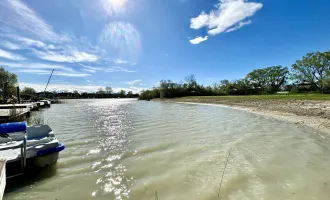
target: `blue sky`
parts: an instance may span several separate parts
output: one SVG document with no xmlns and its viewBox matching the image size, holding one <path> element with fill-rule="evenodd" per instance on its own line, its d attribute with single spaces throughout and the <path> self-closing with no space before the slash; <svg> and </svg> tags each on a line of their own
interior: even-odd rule
<svg viewBox="0 0 330 200">
<path fill-rule="evenodd" d="M 56 69 L 48 90 L 65 90 L 96 91 L 99 87 L 110 86 L 116 91 L 123 89 L 136 92 L 154 86 L 161 79 L 181 80 L 190 74 L 195 74 L 198 81 L 204 84 L 211 84 L 222 79 L 238 79 L 254 69 L 277 65 L 289 66 L 308 52 L 329 50 L 330 43 L 329 36 L 330 27 L 328 25 L 330 1 L 303 0 L 298 2 L 294 0 L 166 0 L 59 0 L 55 1 L 35 0 L 0 0 L 0 65 L 12 72 L 17 73 L 20 87 L 31 86 L 39 90 L 43 90 L 52 69 Z"/>
</svg>

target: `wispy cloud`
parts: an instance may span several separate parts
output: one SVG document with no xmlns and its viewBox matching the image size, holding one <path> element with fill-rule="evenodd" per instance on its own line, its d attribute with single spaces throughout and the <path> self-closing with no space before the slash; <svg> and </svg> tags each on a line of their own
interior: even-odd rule
<svg viewBox="0 0 330 200">
<path fill-rule="evenodd" d="M 59 39 L 57 35 L 53 31 L 52 27 L 45 22 L 31 9 L 22 2 L 21 1 L 3 0 L 0 3 L 0 7 L 1 13 L 0 22 L 15 30 L 19 30 L 30 34 L 39 38 L 50 40 L 55 40 Z"/>
<path fill-rule="evenodd" d="M 0 17 L 0 24 L 3 29 L 4 30 L 0 31 L 2 39 L 10 39 L 20 44 L 20 48 L 28 48 L 36 51 L 36 56 L 42 59 L 57 62 L 94 62 L 98 60 L 98 56 L 91 52 L 90 46 L 86 42 L 76 38 L 71 35 L 63 33 L 59 34 L 54 31 L 52 26 L 47 23 L 37 15 L 37 13 L 26 5 L 21 1 L 4 0 L 0 2 L 0 8 L 1 12 Z M 62 47 L 58 50 L 55 45 Z"/>
<path fill-rule="evenodd" d="M 94 73 L 98 71 L 111 73 L 112 72 L 125 72 L 132 73 L 136 71 L 126 69 L 122 67 L 115 66 L 111 67 L 94 67 L 87 65 L 83 64 L 79 64 L 81 67 L 82 65 L 82 70 L 87 72 Z"/>
<path fill-rule="evenodd" d="M 61 51 L 60 53 L 52 51 L 48 51 L 44 52 L 36 50 L 35 49 L 35 54 L 41 59 L 49 61 L 60 62 L 66 62 L 70 63 L 81 62 L 93 62 L 98 60 L 98 57 L 95 55 L 84 52 L 80 52 L 75 50 L 72 50 L 68 52 L 62 53 Z"/>
<path fill-rule="evenodd" d="M 113 63 L 120 64 L 126 64 L 130 62 L 124 60 L 118 59 L 117 59 L 113 61 L 115 62 Z"/>
<path fill-rule="evenodd" d="M 35 74 L 42 75 L 47 74 L 45 75 L 50 75 L 51 71 L 51 70 L 34 69 L 19 69 L 15 71 L 17 72 L 21 72 Z M 53 75 L 57 76 L 74 77 L 83 77 L 90 76 L 90 74 L 76 73 L 71 73 L 60 71 L 54 71 Z"/>
<path fill-rule="evenodd" d="M 207 40 L 208 38 L 208 36 L 202 37 L 199 36 L 193 39 L 189 40 L 191 44 L 198 44 L 202 42 Z"/>
<path fill-rule="evenodd" d="M 7 67 L 12 68 L 18 72 L 36 74 L 49 74 L 51 69 L 55 69 L 54 75 L 72 77 L 86 77 L 98 72 L 105 72 L 109 73 L 116 72 L 122 72 L 131 73 L 136 71 L 124 67 L 130 65 L 134 65 L 136 56 L 140 48 L 140 35 L 133 25 L 127 22 L 112 22 L 106 25 L 98 38 L 99 42 L 96 47 L 90 43 L 87 38 L 81 37 L 78 38 L 71 34 L 55 29 L 23 1 L 13 0 L 0 0 L 0 38 L 1 42 L 0 57 L 4 59 L 0 60 L 0 65 Z M 116 12 L 114 6 L 121 6 L 119 3 L 127 0 L 111 0 L 100 0 L 97 2 L 110 2 L 111 9 Z M 11 60 L 13 62 L 4 62 L 5 59 Z M 16 53 L 23 53 L 24 57 Z M 130 4 L 127 2 L 124 6 Z M 102 6 L 107 4 L 98 4 Z M 113 52 L 119 52 L 114 55 Z"/>
<path fill-rule="evenodd" d="M 134 80 L 126 82 L 125 81 L 126 84 L 131 85 L 135 85 L 143 81 L 141 80 Z"/>
<path fill-rule="evenodd" d="M 7 41 L 2 41 L 0 44 L 2 47 L 12 50 L 16 50 L 21 49 L 21 46 L 17 44 Z"/>
<path fill-rule="evenodd" d="M 249 20 L 245 22 L 239 22 L 238 25 L 237 25 L 232 28 L 226 30 L 226 32 L 232 32 L 246 25 L 248 25 L 252 23 L 252 22 L 253 21 Z"/>
<path fill-rule="evenodd" d="M 25 58 L 19 55 L 16 55 L 7 51 L 5 51 L 1 49 L 0 50 L 0 57 L 3 58 L 11 60 L 19 61 L 21 60 L 25 60 Z"/>
<path fill-rule="evenodd" d="M 241 22 L 249 17 L 253 16 L 257 11 L 261 9 L 263 5 L 260 3 L 249 2 L 246 0 L 219 0 L 219 4 L 215 5 L 216 9 L 215 10 L 211 10 L 209 14 L 203 12 L 198 16 L 196 18 L 192 18 L 190 26 L 191 29 L 199 29 L 204 27 L 208 27 L 208 34 L 212 36 L 225 32 L 231 32 L 236 30 L 246 25 L 251 23 L 251 21 Z"/>
<path fill-rule="evenodd" d="M 63 65 L 43 64 L 44 63 L 31 63 L 27 62 L 19 63 L 6 62 L 0 61 L 0 65 L 3 66 L 7 67 L 14 68 L 16 72 L 19 72 L 37 74 L 41 75 L 44 74 L 50 74 L 52 69 L 55 69 L 54 75 L 60 76 L 75 77 L 83 77 L 90 76 L 90 74 L 84 73 L 79 72 L 71 68 L 67 67 Z"/>
</svg>

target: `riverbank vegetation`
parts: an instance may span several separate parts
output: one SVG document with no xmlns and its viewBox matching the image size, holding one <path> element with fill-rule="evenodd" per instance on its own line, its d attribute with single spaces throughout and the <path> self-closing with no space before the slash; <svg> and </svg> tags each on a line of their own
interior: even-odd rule
<svg viewBox="0 0 330 200">
<path fill-rule="evenodd" d="M 152 89 L 143 91 L 140 95 L 140 100 L 149 100 L 155 98 L 171 98 L 193 96 L 225 96 L 230 95 L 234 96 L 243 95 L 265 95 L 281 93 L 286 94 L 315 93 L 325 94 L 330 94 L 330 51 L 326 52 L 315 52 L 307 54 L 293 64 L 290 69 L 281 65 L 268 67 L 260 69 L 256 69 L 246 75 L 244 78 L 236 80 L 222 80 L 210 86 L 206 86 L 198 84 L 194 75 L 189 76 L 179 83 L 171 80 L 161 80 L 159 86 Z"/>
<path fill-rule="evenodd" d="M 64 99 L 75 99 L 98 98 L 138 98 L 139 94 L 128 91 L 122 90 L 118 92 L 114 92 L 111 87 L 100 87 L 97 92 L 90 92 L 68 91 L 55 91 L 51 92 L 47 91 L 42 92 L 38 92 L 33 88 L 30 87 L 18 88 L 17 75 L 13 73 L 8 72 L 2 67 L 0 67 L 0 101 L 3 103 L 14 103 L 18 101 L 18 92 L 19 90 L 21 100 L 37 101 L 43 99 L 53 99 L 57 98 Z"/>
</svg>

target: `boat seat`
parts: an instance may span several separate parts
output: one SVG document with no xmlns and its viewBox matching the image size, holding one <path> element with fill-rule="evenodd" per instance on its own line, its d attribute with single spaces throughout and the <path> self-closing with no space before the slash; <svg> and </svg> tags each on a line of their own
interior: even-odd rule
<svg viewBox="0 0 330 200">
<path fill-rule="evenodd" d="M 51 136 L 50 135 L 51 132 L 52 134 L 52 129 L 47 125 L 35 125 L 33 126 L 27 127 L 27 138 L 28 140 L 42 138 Z"/>
</svg>

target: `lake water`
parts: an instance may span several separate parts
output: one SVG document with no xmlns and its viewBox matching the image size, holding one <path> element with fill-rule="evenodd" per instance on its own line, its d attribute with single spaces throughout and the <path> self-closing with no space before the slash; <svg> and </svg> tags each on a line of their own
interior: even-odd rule
<svg viewBox="0 0 330 200">
<path fill-rule="evenodd" d="M 330 199 L 330 142 L 322 139 L 311 129 L 229 108 L 215 106 L 141 101 L 120 99 L 91 100 L 69 100 L 64 104 L 58 104 L 39 112 L 53 129 L 60 140 L 65 143 L 66 148 L 61 154 L 57 164 L 40 171 L 34 178 L 11 185 L 4 199 L 48 199 L 53 200 L 80 199 L 116 199 L 151 200 L 155 199 L 164 200 L 205 200 L 218 199 L 219 185 L 228 153 L 232 148 L 224 177 L 219 199 L 230 199 L 234 200 L 247 199 L 263 199 L 267 200 L 290 199 L 305 200 L 318 199 L 322 200 Z"/>
</svg>

